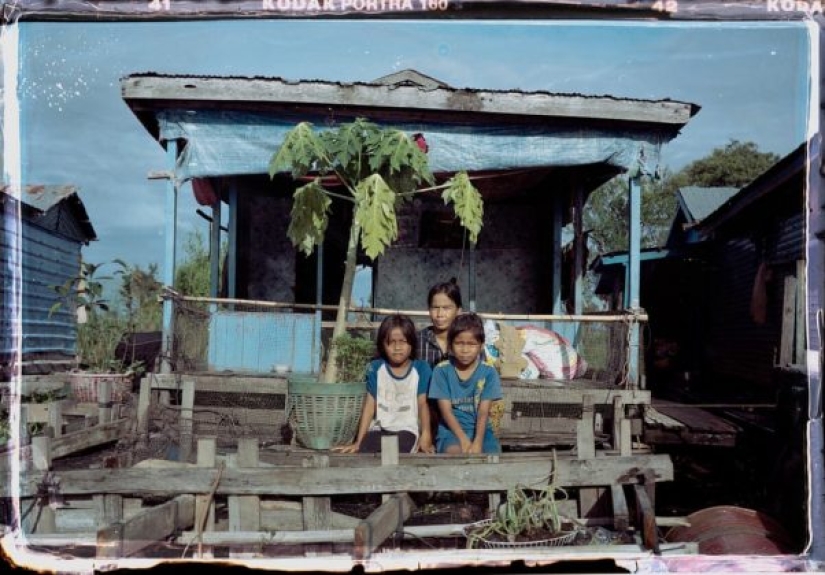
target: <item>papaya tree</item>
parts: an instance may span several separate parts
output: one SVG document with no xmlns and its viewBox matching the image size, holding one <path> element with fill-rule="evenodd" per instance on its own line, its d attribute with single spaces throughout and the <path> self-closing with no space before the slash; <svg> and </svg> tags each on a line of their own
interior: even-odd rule
<svg viewBox="0 0 825 575">
<path fill-rule="evenodd" d="M 343 280 L 330 347 L 321 381 L 329 383 L 336 381 L 337 374 L 335 341 L 346 333 L 347 312 L 350 306 L 359 245 L 370 259 L 376 259 L 398 236 L 396 211 L 401 203 L 410 199 L 416 194 L 440 191 L 444 202 L 452 206 L 460 223 L 468 232 L 469 240 L 475 243 L 482 227 L 483 199 L 465 171 L 456 172 L 445 184 L 436 185 L 425 151 L 411 136 L 398 129 L 380 126 L 362 117 L 329 129 L 316 130 L 310 122 L 300 122 L 287 133 L 269 163 L 270 178 L 288 171 L 295 180 L 312 179 L 295 190 L 287 234 L 293 245 L 307 256 L 323 242 L 331 211 L 333 197 L 345 200 L 353 210 L 346 254 Z M 341 186 L 346 189 L 346 193 L 329 190 Z"/>
</svg>

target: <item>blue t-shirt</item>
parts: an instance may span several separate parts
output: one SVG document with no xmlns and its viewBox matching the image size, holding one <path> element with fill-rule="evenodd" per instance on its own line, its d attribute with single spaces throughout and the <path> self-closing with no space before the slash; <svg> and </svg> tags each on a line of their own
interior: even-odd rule
<svg viewBox="0 0 825 575">
<path fill-rule="evenodd" d="M 457 372 L 450 359 L 437 365 L 433 371 L 429 392 L 429 397 L 433 399 L 450 399 L 454 416 L 468 437 L 472 438 L 475 433 L 476 415 L 479 402 L 483 400 L 495 400 L 503 398 L 500 380 L 498 373 L 494 367 L 480 360 L 473 374 L 465 381 L 460 380 Z M 492 430 L 491 422 L 488 417 L 487 429 Z M 438 426 L 447 428 L 442 420 Z"/>
<path fill-rule="evenodd" d="M 366 382 L 367 391 L 376 401 L 375 417 L 371 429 L 379 428 L 391 432 L 409 431 L 418 436 L 418 396 L 427 394 L 432 372 L 429 364 L 421 360 L 413 360 L 406 374 L 401 377 L 394 375 L 386 361 L 382 359 L 376 359 L 371 362 L 367 371 Z"/>
</svg>

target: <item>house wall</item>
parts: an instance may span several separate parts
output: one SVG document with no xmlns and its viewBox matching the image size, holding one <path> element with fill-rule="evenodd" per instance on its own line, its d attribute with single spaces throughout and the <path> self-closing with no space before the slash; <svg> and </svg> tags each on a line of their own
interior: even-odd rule
<svg viewBox="0 0 825 575">
<path fill-rule="evenodd" d="M 2 310 L 0 314 L 0 361 L 8 363 L 18 350 L 22 352 L 24 373 L 67 368 L 75 356 L 76 340 L 76 321 L 73 311 L 62 307 L 50 316 L 50 308 L 56 301 L 56 294 L 51 286 L 60 285 L 79 274 L 81 256 L 79 243 L 43 229 L 27 220 L 19 220 L 12 212 L 0 218 L 0 264 L 2 268 Z M 13 338 L 12 328 L 18 309 L 22 317 L 22 344 Z M 21 303 L 15 300 L 13 293 L 15 280 L 20 280 L 19 286 Z"/>
<path fill-rule="evenodd" d="M 784 290 L 784 278 L 796 274 L 796 261 L 804 258 L 804 240 L 802 214 L 797 213 L 756 229 L 751 233 L 729 238 L 714 250 L 706 299 L 709 303 L 706 338 L 704 345 L 704 368 L 716 382 L 743 381 L 761 386 L 771 385 L 773 365 L 776 360 L 781 339 Z M 764 324 L 755 323 L 751 314 L 751 305 L 758 268 L 763 259 L 769 267 L 770 275 L 764 287 L 767 295 Z"/>
<path fill-rule="evenodd" d="M 475 250 L 475 290 L 477 311 L 512 313 L 549 313 L 551 307 L 550 282 L 552 261 L 550 212 L 544 210 L 535 203 L 489 204 L 485 206 L 484 225 Z M 404 207 L 399 214 L 399 238 L 376 263 L 374 277 L 374 299 L 376 307 L 395 309 L 426 309 L 428 290 L 434 284 L 455 277 L 462 289 L 465 309 L 470 305 L 470 249 L 426 247 L 439 241 L 423 224 L 425 211 L 441 209 L 436 205 L 419 202 Z"/>
</svg>

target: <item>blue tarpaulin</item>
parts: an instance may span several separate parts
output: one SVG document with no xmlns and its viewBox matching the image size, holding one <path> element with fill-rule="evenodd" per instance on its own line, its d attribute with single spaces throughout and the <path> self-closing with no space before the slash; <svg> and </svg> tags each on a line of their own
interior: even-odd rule
<svg viewBox="0 0 825 575">
<path fill-rule="evenodd" d="M 392 126 L 411 134 L 420 132 L 424 134 L 429 145 L 430 168 L 435 172 L 471 171 L 582 165 L 604 163 L 624 169 L 630 168 L 642 151 L 648 165 L 657 165 L 659 158 L 660 145 L 670 138 L 652 129 L 617 130 L 577 129 L 574 125 L 559 127 L 546 126 L 462 125 L 431 122 L 398 124 Z M 193 111 L 171 110 L 158 113 L 160 140 L 181 139 L 186 143 L 175 167 L 176 179 L 180 182 L 199 177 L 268 173 L 269 161 L 287 133 L 299 120 L 289 121 L 268 114 L 203 110 Z M 325 121 L 321 119 L 314 124 L 323 130 Z"/>
</svg>

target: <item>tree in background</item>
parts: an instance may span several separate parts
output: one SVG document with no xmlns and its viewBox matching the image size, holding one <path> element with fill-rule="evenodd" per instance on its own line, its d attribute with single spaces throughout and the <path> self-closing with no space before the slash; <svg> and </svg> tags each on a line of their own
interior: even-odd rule
<svg viewBox="0 0 825 575">
<path fill-rule="evenodd" d="M 121 282 L 118 293 L 127 316 L 127 332 L 141 332 L 156 331 L 161 328 L 162 306 L 159 298 L 162 285 L 158 278 L 158 264 L 152 262 L 145 271 L 139 266 L 132 266 L 119 259 L 114 262 L 121 267 L 115 274 L 120 276 Z"/>
<path fill-rule="evenodd" d="M 756 143 L 731 140 L 727 145 L 713 149 L 710 154 L 689 164 L 674 174 L 667 169 L 660 181 L 641 180 L 641 248 L 663 246 L 676 212 L 677 202 L 676 193 L 678 189 L 688 186 L 713 187 L 743 187 L 768 169 L 780 159 L 778 155 L 768 152 L 760 152 Z M 625 177 L 619 175 L 591 193 L 584 215 L 584 225 L 597 245 L 599 254 L 626 250 L 628 245 L 627 223 L 627 182 Z"/>
<path fill-rule="evenodd" d="M 186 237 L 184 245 L 184 262 L 176 268 L 175 287 L 177 291 L 185 295 L 195 297 L 208 297 L 210 284 L 210 261 L 209 252 L 203 236 L 199 229 L 189 233 Z M 225 251 L 223 246 L 221 252 Z"/>
</svg>

